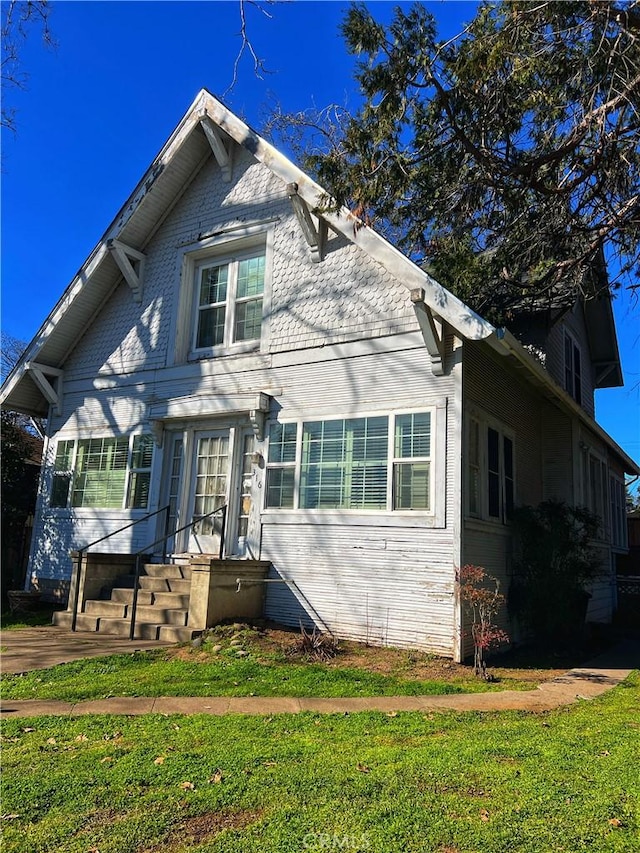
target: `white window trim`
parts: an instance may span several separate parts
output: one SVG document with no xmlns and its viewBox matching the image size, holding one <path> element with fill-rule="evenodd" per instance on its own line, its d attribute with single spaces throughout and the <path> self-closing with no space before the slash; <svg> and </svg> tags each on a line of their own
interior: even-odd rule
<svg viewBox="0 0 640 853">
<path fill-rule="evenodd" d="M 263 520 L 283 522 L 288 518 L 293 522 L 305 521 L 323 523 L 348 523 L 348 518 L 359 524 L 377 524 L 381 518 L 398 519 L 397 524 L 391 521 L 391 526 L 413 523 L 410 519 L 421 520 L 417 526 L 444 527 L 446 523 L 446 456 L 447 400 L 440 400 L 429 406 L 418 406 L 395 410 L 352 412 L 347 414 L 326 416 L 315 413 L 296 418 L 284 418 L 278 422 L 282 424 L 296 423 L 296 456 L 295 463 L 266 463 L 267 469 L 282 467 L 294 468 L 294 506 L 279 508 L 266 506 L 267 492 L 266 486 L 262 514 Z M 389 426 L 387 460 L 387 504 L 385 509 L 332 509 L 320 508 L 306 509 L 300 507 L 300 485 L 302 462 L 302 444 L 303 424 L 309 422 L 339 420 L 387 416 Z M 394 455 L 395 429 L 395 416 L 400 415 L 429 412 L 431 416 L 430 479 L 430 509 L 393 509 L 393 483 L 394 465 L 398 461 Z M 268 460 L 268 439 L 271 421 L 266 428 L 266 460 Z"/>
<path fill-rule="evenodd" d="M 514 507 L 516 506 L 517 480 L 515 433 L 503 423 L 478 409 L 467 410 L 465 436 L 465 470 L 464 474 L 465 492 L 465 517 L 503 527 L 511 524 L 505 513 L 505 487 L 506 477 L 504 461 L 504 438 L 510 440 L 512 445 L 512 474 Z M 499 436 L 499 516 L 489 515 L 489 500 L 488 493 L 489 479 L 488 456 L 488 429 L 496 431 Z M 474 420 L 479 424 L 480 513 L 472 513 L 470 507 L 471 488 L 469 463 L 471 441 L 470 437 L 471 425 Z"/>
<path fill-rule="evenodd" d="M 47 512 L 62 513 L 71 511 L 75 514 L 113 513 L 122 511 L 137 514 L 145 514 L 152 511 L 153 498 L 152 500 L 154 476 L 158 455 L 154 449 L 150 468 L 134 468 L 132 464 L 133 456 L 133 445 L 135 438 L 145 435 L 152 435 L 148 429 L 128 434 L 127 461 L 125 472 L 125 482 L 121 506 L 109 507 L 73 506 L 74 481 L 77 473 L 76 466 L 80 442 L 88 440 L 111 440 L 115 441 L 126 436 L 103 435 L 79 436 L 60 435 L 56 438 L 55 447 L 49 478 L 49 485 L 47 501 Z M 66 506 L 51 506 L 50 502 L 52 497 L 54 478 L 56 474 L 55 465 L 55 460 L 59 443 L 65 441 L 73 441 L 73 449 L 70 468 L 71 478 L 68 489 Z M 150 478 L 149 499 L 146 507 L 128 507 L 132 473 L 138 473 L 149 470 Z"/>
<path fill-rule="evenodd" d="M 270 330 L 271 289 L 273 261 L 274 224 L 272 219 L 263 222 L 226 229 L 221 233 L 180 248 L 178 254 L 176 289 L 177 298 L 173 308 L 170 339 L 176 342 L 168 360 L 168 366 L 210 358 L 268 350 Z M 195 319 L 198 307 L 196 273 L 198 267 L 205 265 L 207 261 L 221 262 L 253 251 L 264 246 L 265 256 L 265 275 L 261 335 L 259 339 L 225 344 L 209 348 L 195 349 Z"/>
</svg>

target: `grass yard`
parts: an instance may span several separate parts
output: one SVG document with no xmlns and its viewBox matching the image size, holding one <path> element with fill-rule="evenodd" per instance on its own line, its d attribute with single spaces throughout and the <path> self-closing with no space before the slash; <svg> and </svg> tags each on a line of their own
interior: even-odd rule
<svg viewBox="0 0 640 853">
<path fill-rule="evenodd" d="M 619 687 L 597 699 L 542 715 L 522 713 L 297 715 L 271 717 L 123 717 L 45 718 L 7 720 L 3 728 L 3 820 L 5 853 L 180 853 L 257 853 L 338 850 L 390 853 L 587 853 L 629 853 L 640 849 L 640 681 L 637 672 Z"/>
<path fill-rule="evenodd" d="M 211 632 L 200 649 L 187 646 L 83 660 L 21 675 L 5 675 L 2 679 L 2 695 L 8 699 L 57 699 L 71 701 L 119 696 L 200 696 L 213 695 L 236 696 L 369 696 L 467 693 L 501 689 L 530 689 L 542 680 L 558 674 L 563 670 L 499 669 L 499 682 L 491 684 L 475 678 L 469 666 L 463 666 L 416 651 L 372 648 L 354 643 L 341 643 L 341 651 L 334 659 L 320 663 L 309 662 L 296 653 L 297 632 L 274 629 L 263 630 L 249 627 L 220 626 Z"/>
</svg>

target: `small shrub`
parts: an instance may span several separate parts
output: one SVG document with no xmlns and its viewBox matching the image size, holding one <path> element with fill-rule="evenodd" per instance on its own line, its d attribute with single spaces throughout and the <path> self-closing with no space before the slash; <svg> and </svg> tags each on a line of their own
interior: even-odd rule
<svg viewBox="0 0 640 853">
<path fill-rule="evenodd" d="M 505 602 L 505 597 L 499 591 L 500 585 L 499 580 L 488 574 L 481 566 L 465 565 L 459 571 L 457 577 L 465 613 L 471 620 L 471 634 L 474 645 L 474 672 L 476 676 L 489 680 L 493 680 L 487 671 L 486 656 L 490 651 L 509 641 L 509 637 L 506 632 L 494 624 L 495 617 Z M 488 581 L 493 588 L 485 586 Z"/>
</svg>

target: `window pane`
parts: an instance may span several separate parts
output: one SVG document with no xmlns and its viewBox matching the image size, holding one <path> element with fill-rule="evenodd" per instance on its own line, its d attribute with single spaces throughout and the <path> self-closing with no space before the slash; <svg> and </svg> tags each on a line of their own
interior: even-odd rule
<svg viewBox="0 0 640 853">
<path fill-rule="evenodd" d="M 293 423 L 282 424 L 278 423 L 272 423 L 270 427 L 269 436 L 269 447 L 268 462 L 294 462 L 296 453 L 296 443 L 297 425 Z"/>
<path fill-rule="evenodd" d="M 289 508 L 293 507 L 294 488 L 294 468 L 270 468 L 267 472 L 267 506 L 273 508 Z"/>
<path fill-rule="evenodd" d="M 334 421 L 309 422 L 303 425 L 303 435 L 300 502 L 302 508 L 339 508 L 386 509 L 388 420 L 385 416 Z"/>
<path fill-rule="evenodd" d="M 226 301 L 228 278 L 228 265 L 224 265 L 207 268 L 202 271 L 201 278 L 199 304 L 202 306 L 220 303 Z"/>
<path fill-rule="evenodd" d="M 124 497 L 128 450 L 128 438 L 111 439 L 100 439 L 82 440 L 78 442 L 78 453 L 76 463 L 76 475 L 73 486 L 72 506 L 77 507 L 113 508 L 122 506 Z"/>
<path fill-rule="evenodd" d="M 400 458 L 423 457 L 430 457 L 430 413 L 417 413 L 396 416 L 395 441 L 395 457 Z"/>
<path fill-rule="evenodd" d="M 427 461 L 419 463 L 395 463 L 394 468 L 394 509 L 415 509 L 430 510 L 429 498 L 430 482 L 430 465 Z"/>
<path fill-rule="evenodd" d="M 152 463 L 153 449 L 153 439 L 151 435 L 146 434 L 135 436 L 133 440 L 132 457 L 132 468 L 137 469 L 143 469 L 150 468 Z"/>
<path fill-rule="evenodd" d="M 505 519 L 510 520 L 513 514 L 514 500 L 513 460 L 513 443 L 508 437 L 503 437 L 503 447 L 505 478 L 504 491 L 505 489 L 505 506 L 504 510 Z"/>
<path fill-rule="evenodd" d="M 264 290 L 265 256 L 260 256 L 243 260 L 238 263 L 237 298 L 242 298 L 261 295 Z"/>
<path fill-rule="evenodd" d="M 226 310 L 224 307 L 199 310 L 198 323 L 198 330 L 196 348 L 202 348 L 220 345 L 224 340 L 224 333 Z"/>
<path fill-rule="evenodd" d="M 130 476 L 129 494 L 127 504 L 128 508 L 146 509 L 148 505 L 150 482 L 150 472 L 133 472 Z"/>
<path fill-rule="evenodd" d="M 247 302 L 236 304 L 236 316 L 235 341 L 255 340 L 259 338 L 261 325 L 263 304 L 261 298 Z"/>
<path fill-rule="evenodd" d="M 75 444 L 74 440 L 63 440 L 58 442 L 56 452 L 50 499 L 50 506 L 54 508 L 67 507 L 69 496 L 69 489 L 72 478 L 73 453 Z"/>
<path fill-rule="evenodd" d="M 70 473 L 65 474 L 61 473 L 54 473 L 53 477 L 50 500 L 50 506 L 54 508 L 63 508 L 67 506 L 69 494 L 69 488 L 72 478 Z"/>
</svg>

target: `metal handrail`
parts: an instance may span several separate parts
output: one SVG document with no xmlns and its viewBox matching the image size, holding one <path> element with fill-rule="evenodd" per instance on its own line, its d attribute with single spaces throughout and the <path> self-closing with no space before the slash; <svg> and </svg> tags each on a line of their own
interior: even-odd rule
<svg viewBox="0 0 640 853">
<path fill-rule="evenodd" d="M 131 618 L 129 636 L 129 640 L 133 640 L 135 631 L 135 621 L 137 608 L 138 588 L 142 556 L 160 543 L 164 543 L 165 547 L 164 551 L 166 554 L 166 543 L 168 539 L 188 529 L 192 528 L 203 520 L 213 516 L 218 513 L 221 513 L 221 524 L 219 554 L 219 559 L 223 559 L 224 549 L 227 512 L 227 505 L 225 504 L 205 514 L 199 516 L 188 524 L 169 532 L 165 531 L 165 535 L 152 543 L 146 546 L 135 554 L 136 562 L 131 613 Z"/>
<path fill-rule="evenodd" d="M 71 631 L 75 632 L 76 628 L 80 589 L 80 580 L 83 561 L 90 548 L 144 521 L 147 521 L 160 513 L 165 512 L 165 534 L 168 529 L 170 505 L 167 505 L 155 511 L 137 519 L 87 544 L 78 550 L 78 567 L 74 594 L 73 611 L 71 627 Z"/>
</svg>

